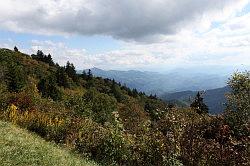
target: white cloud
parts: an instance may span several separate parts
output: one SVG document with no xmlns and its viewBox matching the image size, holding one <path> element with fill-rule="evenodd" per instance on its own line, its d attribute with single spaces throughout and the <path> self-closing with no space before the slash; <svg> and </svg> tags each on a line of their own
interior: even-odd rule
<svg viewBox="0 0 250 166">
<path fill-rule="evenodd" d="M 34 53 L 38 50 L 42 50 L 46 54 L 51 54 L 55 62 L 59 63 L 61 65 L 65 65 L 67 61 L 71 62 L 79 69 L 96 67 L 109 69 L 114 68 L 133 68 L 144 67 L 147 65 L 159 64 L 162 60 L 162 58 L 155 56 L 148 52 L 139 49 L 135 50 L 118 50 L 97 54 L 92 54 L 88 53 L 85 49 L 75 49 L 69 48 L 63 43 L 55 43 L 51 41 L 39 41 L 35 40 L 30 44 L 32 45 L 30 49 L 24 51 L 30 54 Z"/>
<path fill-rule="evenodd" d="M 31 41 L 31 47 L 26 52 L 33 53 L 38 49 L 42 50 L 46 53 L 51 53 L 55 60 L 63 66 L 68 60 L 74 63 L 78 69 L 94 67 L 98 67 L 106 69 L 144 69 L 151 68 L 160 69 L 174 66 L 195 65 L 250 65 L 250 13 L 241 13 L 241 11 L 250 1 L 248 0 L 184 0 L 158 0 L 152 1 L 140 0 L 136 1 L 132 0 L 121 1 L 109 0 L 105 1 L 101 0 L 74 0 L 70 1 L 62 0 L 53 0 L 33 1 L 25 0 L 21 1 L 5 0 L 0 3 L 0 28 L 11 30 L 17 32 L 29 32 L 43 34 L 57 34 L 70 35 L 74 34 L 87 35 L 106 35 L 123 40 L 123 44 L 121 49 L 103 52 L 98 54 L 92 54 L 84 49 L 78 49 L 70 48 L 63 43 L 48 41 Z M 6 42 L 0 46 L 13 47 Z"/>
<path fill-rule="evenodd" d="M 105 35 L 124 40 L 131 40 L 145 42 L 159 41 L 163 36 L 177 33 L 184 28 L 192 27 L 193 30 L 195 26 L 197 30 L 209 29 L 212 21 L 222 21 L 229 17 L 246 4 L 248 0 L 188 0 L 135 0 L 125 0 L 121 1 L 113 0 L 70 0 L 39 0 L 35 1 L 25 0 L 6 0 L 0 2 L 0 28 L 20 32 L 30 32 L 42 34 L 60 34 L 101 35 Z"/>
</svg>

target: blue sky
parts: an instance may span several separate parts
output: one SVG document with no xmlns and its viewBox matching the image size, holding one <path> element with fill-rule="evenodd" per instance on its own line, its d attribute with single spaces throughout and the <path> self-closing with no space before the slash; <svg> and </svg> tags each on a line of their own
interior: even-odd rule
<svg viewBox="0 0 250 166">
<path fill-rule="evenodd" d="M 99 0 L 72 0 L 70 3 L 65 0 L 38 0 L 35 2 L 27 0 L 5 0 L 0 3 L 0 47 L 13 48 L 16 44 L 20 50 L 29 54 L 34 53 L 39 49 L 43 50 L 46 54 L 51 53 L 55 61 L 62 65 L 69 61 L 73 62 L 78 69 L 97 67 L 104 69 L 113 69 L 126 70 L 131 69 L 164 71 L 176 68 L 203 66 L 219 66 L 224 67 L 250 66 L 250 0 L 223 0 L 219 1 L 215 0 L 190 0 L 186 1 L 178 0 L 157 0 L 153 1 L 141 0 L 135 1 L 129 0 L 121 1 L 109 0 L 105 1 Z"/>
<path fill-rule="evenodd" d="M 17 45 L 25 48 L 29 48 L 32 44 L 32 40 L 47 41 L 51 41 L 56 43 L 61 42 L 65 43 L 67 46 L 72 48 L 79 49 L 84 48 L 90 53 L 99 53 L 120 48 L 120 42 L 115 40 L 108 36 L 102 36 L 98 35 L 92 36 L 79 36 L 75 35 L 67 37 L 66 36 L 54 35 L 40 35 L 29 33 L 18 33 L 11 31 L 6 30 L 2 30 L 0 31 L 1 37 L 1 42 L 7 42 L 11 39 Z"/>
</svg>

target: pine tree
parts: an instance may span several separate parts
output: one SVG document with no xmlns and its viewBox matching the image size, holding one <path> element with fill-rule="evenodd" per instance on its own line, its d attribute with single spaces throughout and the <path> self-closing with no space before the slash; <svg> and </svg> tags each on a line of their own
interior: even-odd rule
<svg viewBox="0 0 250 166">
<path fill-rule="evenodd" d="M 137 89 L 133 89 L 132 91 L 132 95 L 133 97 L 137 97 L 138 96 L 138 92 Z"/>
<path fill-rule="evenodd" d="M 43 51 L 39 50 L 37 52 L 37 56 L 38 60 L 43 61 L 44 57 L 44 55 Z"/>
<path fill-rule="evenodd" d="M 24 71 L 22 66 L 18 66 L 15 64 L 10 64 L 8 74 L 7 72 L 8 83 L 7 81 L 8 89 L 13 92 L 17 92 L 21 90 L 25 85 L 26 84 L 27 76 L 25 72 Z"/>
<path fill-rule="evenodd" d="M 114 79 L 112 81 L 111 88 L 111 92 L 117 100 L 119 102 L 121 102 L 123 98 L 122 93 L 121 93 L 119 88 Z"/>
<path fill-rule="evenodd" d="M 62 95 L 61 91 L 57 88 L 56 80 L 54 76 L 55 75 L 49 75 L 49 76 L 40 80 L 38 84 L 38 89 L 41 94 L 42 92 L 42 96 L 45 97 L 49 98 L 47 97 L 49 97 L 54 100 L 60 100 L 62 96 Z"/>
<path fill-rule="evenodd" d="M 93 75 L 91 69 L 89 69 L 87 75 L 88 80 L 92 79 L 93 77 Z"/>
<path fill-rule="evenodd" d="M 65 73 L 65 69 L 64 67 L 60 67 L 60 65 L 57 69 L 56 73 L 56 77 L 58 86 L 62 86 L 66 88 L 69 88 L 70 85 L 69 84 L 68 78 L 66 72 Z"/>
<path fill-rule="evenodd" d="M 46 60 L 46 64 L 47 63 L 51 66 L 55 65 L 54 64 L 51 54 L 48 54 L 48 56 L 45 56 Z"/>
<path fill-rule="evenodd" d="M 65 72 L 67 73 L 70 78 L 72 78 L 73 81 L 76 82 L 78 81 L 78 79 L 74 65 L 68 61 L 65 68 Z"/>
<path fill-rule="evenodd" d="M 81 79 L 82 77 L 85 81 L 87 78 L 87 74 L 85 70 L 84 69 L 81 75 Z"/>
<path fill-rule="evenodd" d="M 195 110 L 198 114 L 208 113 L 208 109 L 209 110 L 206 104 L 204 103 L 203 98 L 200 93 L 199 91 L 196 96 L 194 101 L 192 102 L 194 103 L 191 103 L 190 107 Z"/>
<path fill-rule="evenodd" d="M 15 46 L 14 49 L 15 52 L 19 52 L 18 48 Z"/>
</svg>

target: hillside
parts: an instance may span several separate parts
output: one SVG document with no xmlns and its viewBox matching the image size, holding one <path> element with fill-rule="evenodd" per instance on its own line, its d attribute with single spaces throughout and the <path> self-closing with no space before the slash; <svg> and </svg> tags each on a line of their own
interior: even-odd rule
<svg viewBox="0 0 250 166">
<path fill-rule="evenodd" d="M 143 165 L 147 166 L 154 165 L 222 165 L 249 165 L 247 147 L 249 132 L 247 127 L 249 104 L 249 73 L 236 73 L 229 85 L 234 90 L 230 97 L 229 104 L 229 109 L 235 110 L 219 116 L 210 116 L 200 105 L 204 101 L 199 101 L 196 106 L 179 108 L 167 103 L 153 95 L 149 96 L 135 89 L 131 89 L 114 80 L 95 76 L 90 70 L 81 74 L 76 72 L 74 64 L 67 62 L 63 67 L 54 62 L 50 54 L 46 55 L 39 49 L 36 54 L 29 55 L 21 53 L 17 50 L 0 49 L 0 120 L 10 122 L 15 125 L 38 135 L 46 141 L 65 146 L 77 152 L 82 158 L 89 158 L 102 165 Z M 19 162 L 20 158 L 30 160 L 26 152 L 30 148 L 20 147 L 17 152 L 12 162 Z M 53 146 L 45 149 L 32 159 L 40 161 L 40 154 L 46 157 L 50 148 L 53 152 Z M 54 156 L 53 162 L 60 165 L 60 151 L 59 156 Z M 22 135 L 14 135 L 14 140 L 22 141 Z M 9 149 L 3 148 L 2 154 L 9 154 Z M 22 146 L 31 146 L 28 139 L 28 143 Z M 31 156 L 36 153 L 32 150 Z M 18 134 L 19 129 L 14 129 Z M 243 90 L 238 91 L 238 87 Z M 11 140 L 11 136 L 6 138 Z M 239 78 L 241 82 L 237 83 Z M 21 155 L 25 153 L 26 157 Z M 4 135 L 0 136 L 5 139 Z M 8 160 L 8 156 L 4 157 Z"/>
<path fill-rule="evenodd" d="M 225 95 L 230 92 L 230 89 L 227 85 L 226 87 L 214 89 L 209 90 L 205 91 L 204 96 L 203 94 L 205 104 L 209 107 L 209 113 L 213 114 L 217 114 L 222 113 L 225 109 L 226 98 Z M 181 91 L 183 92 L 170 93 L 166 93 L 161 96 L 162 99 L 167 101 L 175 103 L 178 101 L 179 105 L 181 103 L 183 103 L 183 106 L 189 106 L 192 101 L 197 93 L 197 91 Z"/>
<path fill-rule="evenodd" d="M 163 74 L 155 72 L 150 72 L 146 71 L 144 72 L 132 70 L 127 71 L 111 70 L 104 70 L 96 68 L 92 68 L 91 70 L 94 75 L 100 77 L 114 79 L 119 82 L 126 85 L 131 88 L 135 88 L 140 91 L 142 91 L 148 94 L 156 94 L 159 96 L 165 92 L 172 93 L 180 91 L 185 91 L 189 90 L 194 91 L 200 90 L 213 89 L 225 86 L 227 80 L 228 75 L 225 74 L 219 75 L 212 73 L 205 74 L 207 73 L 188 72 L 188 74 L 184 69 L 183 71 L 179 70 L 177 71 L 167 72 Z"/>
<path fill-rule="evenodd" d="M 48 166 L 93 166 L 97 165 L 78 156 L 65 149 L 63 149 L 56 145 L 52 143 L 47 142 L 36 135 L 9 123 L 0 121 L 0 160 L 1 166 L 19 165 Z"/>
<path fill-rule="evenodd" d="M 38 134 L 47 140 L 56 142 L 66 144 L 84 155 L 97 161 L 108 165 L 114 163 L 136 163 L 141 164 L 146 161 L 149 162 L 163 162 L 163 160 L 140 160 L 143 158 L 150 158 L 150 155 L 142 156 L 138 158 L 131 157 L 134 146 L 151 146 L 141 140 L 143 135 L 147 134 L 149 140 L 158 135 L 153 134 L 153 128 L 150 124 L 157 120 L 169 109 L 168 104 L 153 96 L 148 96 L 143 93 L 119 84 L 113 80 L 93 76 L 92 73 L 82 74 L 77 74 L 74 65 L 68 62 L 64 67 L 54 63 L 51 57 L 45 55 L 42 51 L 38 51 L 37 54 L 29 55 L 7 49 L 0 49 L 0 109 L 2 112 L 0 118 L 9 121 Z M 146 150 L 135 152 L 139 155 L 152 153 Z M 133 144 L 128 143 L 133 140 Z M 159 136 L 162 141 L 165 140 Z M 125 154 L 121 153 L 123 150 Z"/>
</svg>

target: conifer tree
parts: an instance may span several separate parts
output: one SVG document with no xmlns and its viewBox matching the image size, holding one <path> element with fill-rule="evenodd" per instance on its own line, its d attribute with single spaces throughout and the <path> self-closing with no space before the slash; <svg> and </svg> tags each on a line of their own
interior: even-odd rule
<svg viewBox="0 0 250 166">
<path fill-rule="evenodd" d="M 118 102 L 121 102 L 123 98 L 122 93 L 121 93 L 119 88 L 116 84 L 115 80 L 113 78 L 111 86 L 111 94 L 112 92 L 115 98 L 116 98 Z"/>
<path fill-rule="evenodd" d="M 19 52 L 18 48 L 15 46 L 14 49 L 15 52 Z"/>
<path fill-rule="evenodd" d="M 54 64 L 51 54 L 48 54 L 48 56 L 45 56 L 46 60 L 45 59 L 46 63 L 47 63 L 51 66 L 55 65 Z"/>
<path fill-rule="evenodd" d="M 27 76 L 22 67 L 23 66 L 19 66 L 15 64 L 10 64 L 9 69 L 7 75 L 8 81 L 7 86 L 8 84 L 8 89 L 13 92 L 17 92 L 22 89 L 25 85 L 26 84 Z"/>
<path fill-rule="evenodd" d="M 190 107 L 195 110 L 198 114 L 208 113 L 208 109 L 209 110 L 206 104 L 204 103 L 203 98 L 200 93 L 199 91 L 196 96 L 194 101 L 191 103 Z"/>
<path fill-rule="evenodd" d="M 65 72 L 67 73 L 70 78 L 72 78 L 73 81 L 76 82 L 78 81 L 78 79 L 75 68 L 73 64 L 74 63 L 71 63 L 68 61 L 65 68 Z"/>
<path fill-rule="evenodd" d="M 49 97 L 54 100 L 60 100 L 62 96 L 61 92 L 57 87 L 56 80 L 54 76 L 55 75 L 49 75 L 49 76 L 40 80 L 38 84 L 38 88 L 39 92 L 41 92 L 43 97 Z"/>
<path fill-rule="evenodd" d="M 87 74 L 85 70 L 84 69 L 81 75 L 81 79 L 82 77 L 85 81 L 87 78 Z"/>
<path fill-rule="evenodd" d="M 92 79 L 93 77 L 93 75 L 91 69 L 89 69 L 87 75 L 88 80 Z"/>
<path fill-rule="evenodd" d="M 132 95 L 133 97 L 137 97 L 138 96 L 138 92 L 137 89 L 133 89 L 132 91 Z"/>
<path fill-rule="evenodd" d="M 57 69 L 56 73 L 56 77 L 58 86 L 62 86 L 66 88 L 69 88 L 69 83 L 67 75 L 65 71 L 65 68 L 64 67 L 60 67 L 60 65 Z"/>
</svg>

